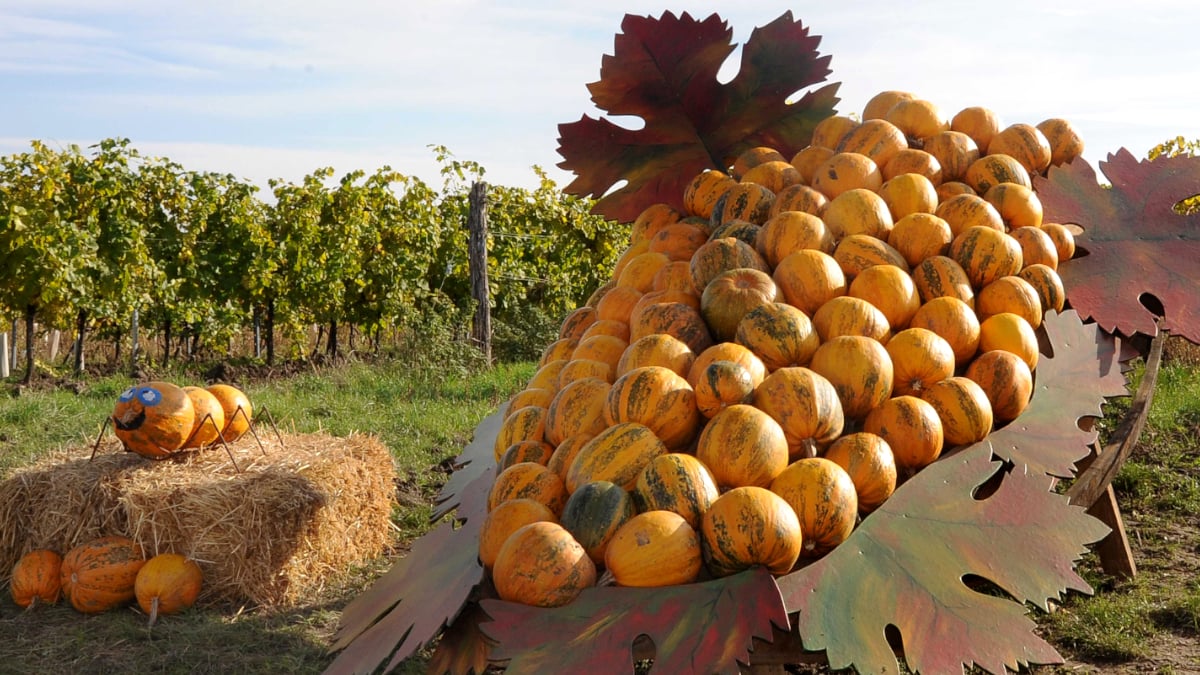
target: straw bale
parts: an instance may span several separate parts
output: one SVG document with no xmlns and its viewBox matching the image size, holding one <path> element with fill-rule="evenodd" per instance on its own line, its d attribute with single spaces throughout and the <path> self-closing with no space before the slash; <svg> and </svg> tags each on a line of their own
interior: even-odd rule
<svg viewBox="0 0 1200 675">
<path fill-rule="evenodd" d="M 392 541 L 391 514 L 394 501 L 395 468 L 390 453 L 375 437 L 357 434 L 342 438 L 319 434 L 292 434 L 260 436 L 263 448 L 249 435 L 230 447 L 240 473 L 222 447 L 178 454 L 164 461 L 151 461 L 123 451 L 115 438 L 103 444 L 93 461 L 89 461 L 90 447 L 64 450 L 16 472 L 0 484 L 0 574 L 6 575 L 21 554 L 36 547 L 62 551 L 103 534 L 120 534 L 137 540 L 149 554 L 174 551 L 196 559 L 206 577 L 201 601 L 224 601 L 268 606 L 293 604 L 321 589 L 327 581 L 344 574 L 350 566 L 380 555 Z"/>
</svg>

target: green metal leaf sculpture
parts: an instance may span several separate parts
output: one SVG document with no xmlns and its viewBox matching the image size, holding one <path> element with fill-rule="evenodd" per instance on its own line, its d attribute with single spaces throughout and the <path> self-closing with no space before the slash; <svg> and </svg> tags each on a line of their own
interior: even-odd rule
<svg viewBox="0 0 1200 675">
<path fill-rule="evenodd" d="M 826 79 L 830 57 L 818 55 L 819 36 L 810 36 L 808 30 L 788 12 L 769 24 L 756 29 L 743 47 L 740 69 L 732 81 L 722 84 L 716 77 L 724 61 L 735 49 L 727 23 L 715 14 L 700 22 L 685 13 L 678 17 L 668 11 L 659 18 L 626 15 L 612 55 L 603 57 L 600 80 L 588 86 L 595 104 L 613 116 L 639 116 L 645 126 L 631 130 L 604 118 L 583 117 L 576 122 L 560 125 L 559 153 L 565 159 L 558 165 L 577 176 L 564 190 L 570 194 L 598 197 L 594 212 L 629 223 L 648 205 L 661 202 L 682 208 L 682 195 L 689 180 L 705 169 L 726 169 L 740 152 L 755 146 L 771 146 L 788 157 L 807 145 L 816 123 L 833 113 L 838 85 L 834 83 L 804 94 L 797 102 L 788 103 L 791 96 Z M 620 180 L 627 184 L 609 193 Z"/>
<path fill-rule="evenodd" d="M 471 594 L 484 578 L 484 570 L 478 559 L 478 534 L 486 515 L 486 496 L 494 480 L 495 470 L 492 446 L 505 411 L 503 407 L 478 425 L 473 442 L 460 454 L 457 464 L 463 468 L 454 477 L 465 476 L 470 480 L 451 480 L 438 498 L 444 513 L 457 507 L 458 528 L 455 521 L 444 521 L 435 529 L 415 541 L 411 551 L 370 587 L 358 596 L 344 609 L 331 651 L 343 650 L 325 672 L 332 674 L 375 672 L 381 663 L 387 662 L 385 670 L 390 670 L 440 634 L 444 628 L 458 616 Z"/>
<path fill-rule="evenodd" d="M 1138 161 L 1128 150 L 1121 149 L 1099 164 L 1102 172 L 1111 182 L 1111 188 L 1100 185 L 1093 167 L 1081 160 L 1054 169 L 1034 182 L 1047 221 L 1079 225 L 1084 232 L 1076 237 L 1077 246 L 1088 253 L 1063 264 L 1059 269 L 1071 306 L 1109 332 L 1156 336 L 1158 308 L 1149 308 L 1142 302 L 1147 294 L 1156 298 L 1161 307 L 1163 329 L 1200 344 L 1200 215 L 1182 215 L 1173 209 L 1177 203 L 1200 193 L 1200 157 L 1177 156 Z"/>
<path fill-rule="evenodd" d="M 1054 352 L 1039 357 L 1033 396 L 1028 407 L 1017 419 L 988 436 L 996 456 L 1027 466 L 1029 471 L 1065 478 L 1073 476 L 1076 463 L 1091 452 L 1090 445 L 1096 441 L 1097 431 L 1083 431 L 1078 423 L 1081 418 L 1102 416 L 1101 405 L 1106 397 L 1128 395 L 1127 382 L 1120 362 L 1123 357 L 1118 341 L 1096 329 L 1095 324 L 1083 324 L 1075 311 L 1062 313 L 1048 312 L 1043 321 L 1047 343 L 1054 346 Z"/>
<path fill-rule="evenodd" d="M 963 664 L 973 664 L 996 674 L 1025 664 L 1062 662 L 1056 651 L 1035 634 L 1023 602 L 1044 608 L 1065 590 L 1092 591 L 1072 568 L 1087 546 L 1106 536 L 1109 528 L 1049 490 L 1050 477 L 1022 462 L 1068 466 L 1088 437 L 1073 424 L 1080 415 L 1097 414 L 1104 397 L 1125 392 L 1113 339 L 1071 312 L 1047 317 L 1050 352 L 1038 362 L 1038 393 L 1024 413 L 1006 431 L 926 467 L 859 525 L 850 538 L 819 562 L 778 580 L 789 612 L 799 612 L 796 624 L 806 649 L 825 650 L 832 668 L 853 666 L 861 672 L 899 673 L 897 661 L 884 632 L 890 624 L 900 630 L 907 666 L 924 673 L 961 672 Z M 973 575 L 1007 592 L 1008 598 L 976 591 L 963 580 Z M 1015 465 L 994 461 L 993 454 L 1006 454 L 1018 460 Z M 991 489 L 1000 471 L 1005 471 L 993 493 L 979 488 L 986 483 Z"/>
<path fill-rule="evenodd" d="M 789 622 L 777 587 L 768 571 L 758 568 L 721 579 L 700 583 L 649 589 L 608 587 L 586 589 L 574 602 L 560 608 L 543 609 L 497 600 L 483 600 L 482 607 L 493 620 L 482 625 L 482 631 L 497 642 L 491 658 L 508 662 L 507 673 L 632 673 L 634 668 L 633 642 L 643 634 L 653 642 L 655 671 L 666 673 L 739 673 L 738 663 L 748 664 L 753 638 L 771 639 L 772 624 L 785 629 Z"/>
</svg>

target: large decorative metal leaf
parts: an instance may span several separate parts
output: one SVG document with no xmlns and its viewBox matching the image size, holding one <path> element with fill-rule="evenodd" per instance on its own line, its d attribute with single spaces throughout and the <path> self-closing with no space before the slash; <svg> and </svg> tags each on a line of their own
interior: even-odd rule
<svg viewBox="0 0 1200 675">
<path fill-rule="evenodd" d="M 478 584 L 483 580 L 484 570 L 478 559 L 478 535 L 486 514 L 486 497 L 494 480 L 495 470 L 492 446 L 504 413 L 503 407 L 476 427 L 475 437 L 455 462 L 459 467 L 439 496 L 439 514 L 458 508 L 456 521 L 447 521 L 415 541 L 409 554 L 401 559 L 382 577 L 353 600 L 343 611 L 331 651 L 343 650 L 325 672 L 333 674 L 374 672 L 385 660 L 389 671 L 437 636 L 459 613 Z"/>
<path fill-rule="evenodd" d="M 478 604 L 472 603 L 446 628 L 430 661 L 426 672 L 430 675 L 482 675 L 488 671 L 491 648 L 491 644 L 480 630 L 480 624 L 489 619 Z"/>
<path fill-rule="evenodd" d="M 1061 662 L 1056 650 L 1035 635 L 1023 602 L 1043 607 L 1066 590 L 1092 590 L 1072 569 L 1087 545 L 1103 538 L 1109 528 L 1051 490 L 1048 472 L 1070 475 L 1074 461 L 1086 453 L 1092 434 L 1081 431 L 1076 424 L 1080 416 L 1099 415 L 1104 397 L 1126 392 L 1116 342 L 1092 324 L 1083 324 L 1075 312 L 1046 316 L 1047 354 L 1038 362 L 1038 393 L 1020 418 L 984 441 L 926 467 L 860 524 L 851 537 L 821 561 L 778 580 L 789 612 L 800 612 L 796 623 L 806 649 L 825 650 L 833 668 L 853 666 L 861 672 L 896 673 L 899 667 L 884 632 L 889 624 L 899 629 L 908 665 L 922 672 L 960 672 L 963 664 L 973 664 L 998 674 L 1025 664 Z M 963 581 L 968 576 L 980 577 L 1003 590 L 1010 598 L 979 592 Z M 1013 463 L 996 462 L 994 456 L 1008 457 Z"/>
<path fill-rule="evenodd" d="M 1162 328 L 1200 343 L 1200 213 L 1184 216 L 1172 210 L 1176 203 L 1200 193 L 1200 157 L 1178 156 L 1139 161 L 1123 148 L 1099 164 L 1102 172 L 1111 182 L 1111 189 L 1100 185 L 1093 167 L 1081 160 L 1051 170 L 1045 178 L 1038 177 L 1035 184 L 1047 221 L 1080 225 L 1084 232 L 1075 241 L 1088 255 L 1061 264 L 1060 271 L 1071 306 L 1109 332 L 1157 335 L 1156 314 L 1141 303 L 1144 294 L 1155 296 L 1166 314 Z"/>
<path fill-rule="evenodd" d="M 605 587 L 587 589 L 574 602 L 560 608 L 543 609 L 497 600 L 483 600 L 483 609 L 492 619 L 480 628 L 497 643 L 491 658 L 508 662 L 508 673 L 632 673 L 634 668 L 633 642 L 643 634 L 654 643 L 655 673 L 738 673 L 738 662 L 747 663 L 753 637 L 770 640 L 773 624 L 786 629 L 789 623 L 778 589 L 768 571 L 754 569 L 721 579 L 701 583 L 650 589 Z"/>
<path fill-rule="evenodd" d="M 558 165 L 577 176 L 564 190 L 570 194 L 598 197 L 595 212 L 623 222 L 631 221 L 647 206 L 661 201 L 681 208 L 685 185 L 704 168 L 725 169 L 742 150 L 761 145 L 772 146 L 788 157 L 806 145 L 817 122 L 835 112 L 837 83 L 809 92 L 795 102 L 787 102 L 797 92 L 827 79 L 829 58 L 816 52 L 820 39 L 787 12 L 768 25 L 755 30 L 743 48 L 740 68 L 734 79 L 724 85 L 716 78 L 722 64 L 735 48 L 728 24 L 715 14 L 702 21 L 668 12 L 657 18 L 626 15 L 615 41 L 614 54 L 603 57 L 600 81 L 588 85 L 597 106 L 615 116 L 637 116 L 645 123 L 641 129 L 627 129 L 605 118 L 582 117 L 579 121 L 560 125 L 559 152 L 565 160 Z M 621 180 L 627 184 L 606 195 Z"/>
<path fill-rule="evenodd" d="M 1083 431 L 1078 423 L 1081 417 L 1102 416 L 1101 406 L 1105 398 L 1127 394 L 1127 384 L 1121 363 L 1122 355 L 1118 341 L 1112 336 L 1099 330 L 1096 324 L 1083 324 L 1074 310 L 1063 313 L 1047 312 L 1043 322 L 1048 344 L 1054 351 L 1041 354 L 1037 367 L 1034 395 L 1025 411 L 1014 421 L 992 433 L 989 438 L 996 456 L 1027 466 L 1028 470 L 1065 478 L 1073 475 L 1075 463 L 1088 455 L 1097 435 L 1095 430 Z"/>
</svg>

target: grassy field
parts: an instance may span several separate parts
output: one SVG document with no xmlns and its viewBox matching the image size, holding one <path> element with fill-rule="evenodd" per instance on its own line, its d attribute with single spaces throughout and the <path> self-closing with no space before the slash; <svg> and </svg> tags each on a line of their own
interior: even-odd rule
<svg viewBox="0 0 1200 675">
<path fill-rule="evenodd" d="M 331 660 L 326 650 L 342 607 L 404 551 L 408 541 L 425 530 L 431 502 L 446 474 L 437 468 L 457 454 L 478 422 L 521 386 L 533 372 L 532 364 L 505 366 L 482 374 L 465 369 L 417 368 L 395 363 L 355 363 L 280 377 L 248 380 L 242 384 L 258 408 L 267 408 L 280 426 L 302 432 L 323 429 L 337 435 L 363 430 L 378 434 L 394 453 L 398 469 L 397 533 L 393 553 L 353 571 L 306 604 L 279 612 L 228 606 L 204 607 L 164 621 L 147 631 L 143 614 L 133 609 L 87 618 L 61 605 L 23 614 L 3 592 L 0 603 L 0 673 L 68 672 L 73 673 L 320 673 Z M 1052 615 L 1035 614 L 1042 633 L 1070 660 L 1064 667 L 1040 668 L 1036 672 L 1200 673 L 1200 468 L 1200 376 L 1189 363 L 1171 362 L 1165 364 L 1149 425 L 1141 444 L 1114 482 L 1141 572 L 1135 580 L 1112 580 L 1101 573 L 1093 555 L 1080 568 L 1099 593 L 1093 597 L 1074 595 Z M 21 389 L 7 382 L 0 398 L 0 477 L 61 445 L 90 445 L 127 379 L 114 377 L 89 381 L 82 391 L 44 385 Z M 401 672 L 421 672 L 422 661 L 414 658 Z M 1104 423 L 1110 427 L 1123 408 L 1118 402 Z M 172 380 L 184 384 L 201 382 L 182 374 Z"/>
</svg>

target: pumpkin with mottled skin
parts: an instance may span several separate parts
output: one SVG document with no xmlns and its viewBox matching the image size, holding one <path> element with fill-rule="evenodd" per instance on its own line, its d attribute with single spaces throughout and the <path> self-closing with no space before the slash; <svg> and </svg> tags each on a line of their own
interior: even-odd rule
<svg viewBox="0 0 1200 675">
<path fill-rule="evenodd" d="M 595 565 L 582 545 L 560 524 L 540 520 L 522 527 L 511 534 L 501 548 L 494 565 L 492 578 L 498 595 L 501 599 L 539 607 L 556 607 L 572 602 L 584 589 L 595 585 L 597 574 Z"/>
<path fill-rule="evenodd" d="M 770 490 L 781 497 L 795 512 L 804 536 L 801 557 L 816 557 L 824 554 L 849 537 L 855 525 L 858 511 L 858 502 L 854 484 L 849 474 L 837 463 L 822 457 L 800 459 L 788 466 L 771 484 Z"/>
<path fill-rule="evenodd" d="M 20 557 L 11 572 L 10 583 L 10 593 L 15 603 L 20 607 L 31 608 L 37 604 L 56 604 L 61 596 L 61 572 L 62 558 L 57 552 L 46 549 L 37 549 L 29 552 Z"/>
<path fill-rule="evenodd" d="M 786 574 L 793 568 L 800 555 L 805 536 L 795 511 L 782 497 L 768 489 L 754 486 L 737 487 L 721 495 L 703 515 L 701 527 L 702 551 L 705 565 L 713 576 L 724 577 L 760 564 L 776 575 Z"/>
<path fill-rule="evenodd" d="M 668 448 L 649 427 L 634 421 L 612 425 L 587 442 L 578 452 L 567 471 L 566 485 L 569 492 L 573 492 L 583 485 L 593 481 L 604 480 L 612 482 L 627 490 L 633 490 L 640 472 L 656 457 L 668 453 Z"/>
<path fill-rule="evenodd" d="M 639 514 L 626 522 L 617 530 L 608 543 L 604 559 L 605 565 L 618 585 L 636 587 L 654 587 L 689 583 L 697 578 L 703 566 L 700 539 L 697 531 L 680 515 L 671 511 L 655 510 Z"/>
<path fill-rule="evenodd" d="M 678 453 L 670 453 L 654 458 L 639 474 L 633 494 L 639 511 L 667 510 L 679 514 L 694 528 L 700 528 L 700 517 L 719 496 L 719 490 L 712 473 L 708 467 L 693 455 Z"/>
<path fill-rule="evenodd" d="M 121 440 L 127 450 L 152 459 L 161 459 L 169 456 L 181 448 L 191 434 L 195 418 L 194 408 L 191 400 L 181 388 L 169 382 L 152 381 L 130 387 L 120 394 L 111 416 L 116 436 Z"/>
<path fill-rule="evenodd" d="M 63 558 L 60 574 L 63 595 L 77 611 L 87 614 L 100 613 L 129 603 L 135 596 L 135 583 L 138 572 L 145 563 L 145 558 L 141 547 L 137 542 L 125 537 L 113 535 L 99 538 L 80 545 L 70 550 Z"/>
</svg>

